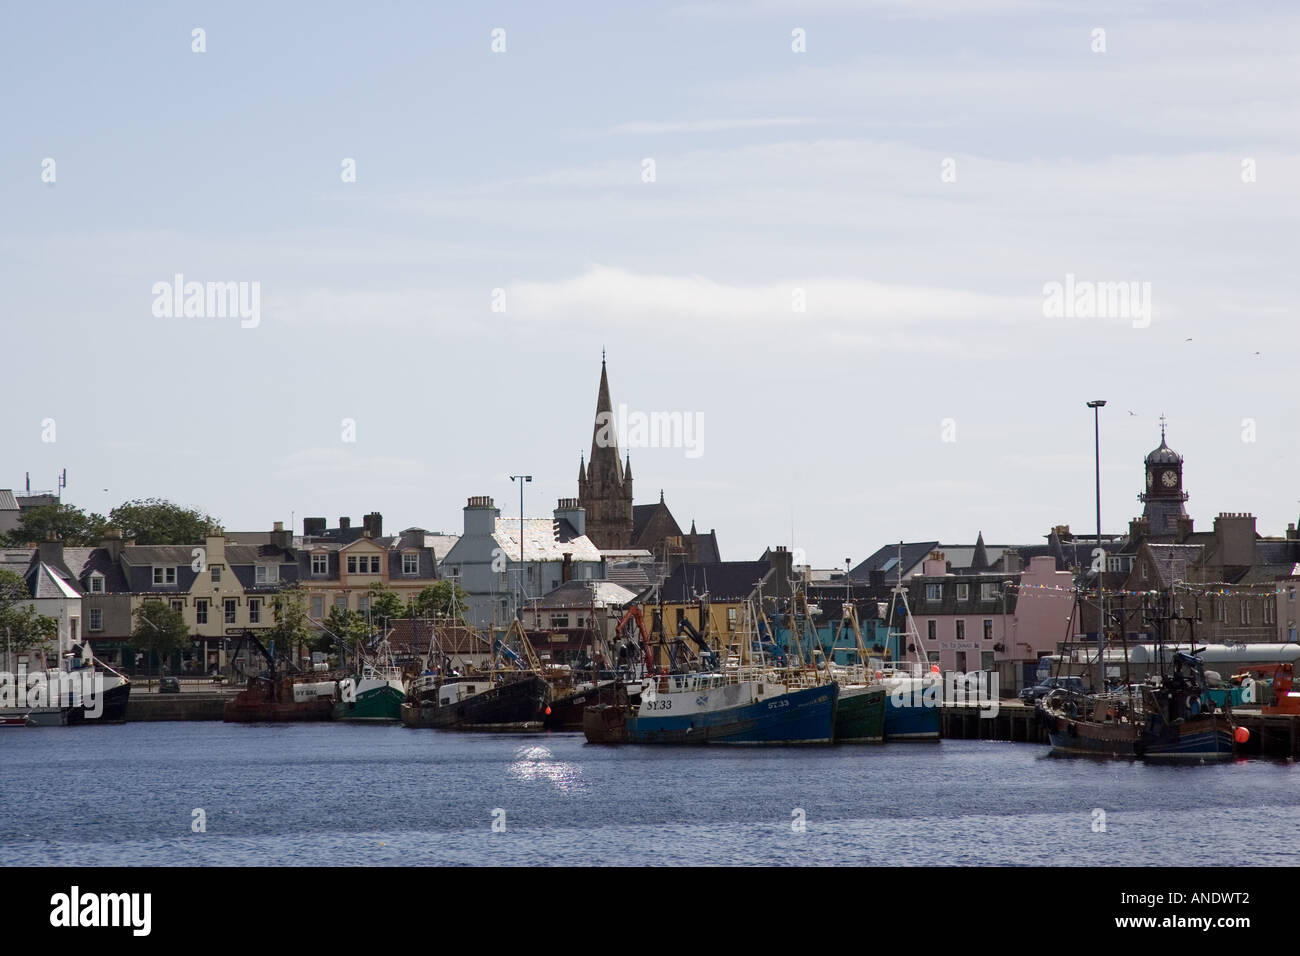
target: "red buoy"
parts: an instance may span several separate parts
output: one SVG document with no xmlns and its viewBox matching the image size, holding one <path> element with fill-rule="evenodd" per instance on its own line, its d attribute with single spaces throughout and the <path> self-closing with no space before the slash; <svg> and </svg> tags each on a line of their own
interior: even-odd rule
<svg viewBox="0 0 1300 956">
<path fill-rule="evenodd" d="M 550 714 L 551 716 L 551 709 L 549 705 L 545 708 L 545 715 L 549 716 Z"/>
<path fill-rule="evenodd" d="M 1250 739 L 1250 733 L 1247 728 L 1239 726 L 1235 730 L 1234 735 L 1235 741 L 1239 744 L 1244 744 Z"/>
</svg>

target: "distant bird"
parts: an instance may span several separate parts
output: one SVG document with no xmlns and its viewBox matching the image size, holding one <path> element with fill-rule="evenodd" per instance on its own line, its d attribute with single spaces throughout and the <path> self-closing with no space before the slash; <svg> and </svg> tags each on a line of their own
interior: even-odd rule
<svg viewBox="0 0 1300 956">
<path fill-rule="evenodd" d="M 1138 414 L 1130 409 L 1127 413 L 1131 416 L 1135 416 Z"/>
<path fill-rule="evenodd" d="M 1191 337 L 1189 337 L 1184 340 L 1188 342 L 1189 342 L 1193 340 Z"/>
</svg>

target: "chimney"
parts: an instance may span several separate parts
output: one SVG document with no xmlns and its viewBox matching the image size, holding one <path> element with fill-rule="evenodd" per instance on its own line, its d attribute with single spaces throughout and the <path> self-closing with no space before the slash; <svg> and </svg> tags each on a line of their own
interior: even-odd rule
<svg viewBox="0 0 1300 956">
<path fill-rule="evenodd" d="M 382 515 L 378 512 L 371 512 L 363 517 L 363 525 L 366 535 L 372 538 L 378 538 L 382 537 Z"/>
<path fill-rule="evenodd" d="M 292 532 L 285 530 L 284 525 L 282 521 L 276 521 L 273 525 L 273 530 L 271 534 L 270 539 L 272 545 L 283 550 L 289 550 L 292 546 Z"/>
<path fill-rule="evenodd" d="M 563 552 L 562 576 L 561 581 L 566 582 L 570 581 L 572 577 L 572 552 Z"/>
<path fill-rule="evenodd" d="M 48 533 L 45 541 L 38 543 L 38 555 L 41 562 L 60 569 L 63 565 L 63 555 L 64 545 L 52 530 Z"/>
<path fill-rule="evenodd" d="M 1193 519 L 1187 515 L 1181 515 L 1177 517 L 1176 526 L 1176 534 L 1180 539 L 1185 538 L 1193 533 Z"/>
<path fill-rule="evenodd" d="M 554 515 L 556 521 L 567 520 L 574 528 L 578 535 L 585 535 L 585 510 L 579 503 L 579 498 L 562 498 L 558 500 Z"/>
<path fill-rule="evenodd" d="M 496 521 L 501 512 L 495 506 L 493 500 L 490 496 L 473 496 L 468 499 L 464 512 L 464 536 L 492 536 L 496 529 Z"/>
<path fill-rule="evenodd" d="M 1023 561 L 1016 548 L 1009 548 L 1004 551 L 1003 556 L 1004 571 L 1008 573 L 1016 573 L 1022 571 L 1024 566 Z"/>
<path fill-rule="evenodd" d="M 1221 513 L 1214 520 L 1214 532 L 1216 539 L 1216 563 L 1223 566 L 1238 567 L 1248 567 L 1254 565 L 1256 557 L 1256 520 L 1253 515 L 1246 513 Z"/>
<path fill-rule="evenodd" d="M 1286 538 L 1288 540 L 1295 540 L 1300 539 L 1300 534 L 1297 530 L 1295 523 L 1289 523 L 1287 527 Z"/>
<path fill-rule="evenodd" d="M 350 517 L 340 517 L 338 520 L 338 526 L 340 531 L 346 531 L 350 530 Z"/>
<path fill-rule="evenodd" d="M 327 525 L 327 519 L 322 517 L 309 517 L 304 519 L 303 526 L 303 533 L 305 537 L 317 537 L 326 535 Z"/>
<path fill-rule="evenodd" d="M 776 594 L 787 594 L 790 586 L 790 582 L 793 576 L 793 556 L 785 546 L 776 546 L 769 556 L 769 563 L 775 572 Z"/>
<path fill-rule="evenodd" d="M 948 565 L 944 553 L 940 550 L 933 550 L 923 563 L 922 574 L 925 576 L 930 576 L 943 575 L 948 573 Z"/>
<path fill-rule="evenodd" d="M 869 582 L 872 589 L 877 588 L 884 587 L 886 583 L 884 570 L 879 568 L 872 568 L 869 572 Z"/>
<path fill-rule="evenodd" d="M 110 558 L 113 562 L 117 562 L 120 558 L 123 547 L 123 539 L 120 529 L 114 528 L 109 528 L 105 532 L 100 544 L 101 548 L 108 552 Z"/>
<path fill-rule="evenodd" d="M 1138 540 L 1146 537 L 1150 535 L 1150 525 L 1149 520 L 1144 516 L 1140 516 L 1130 520 L 1129 527 L 1129 538 L 1132 540 Z"/>
</svg>

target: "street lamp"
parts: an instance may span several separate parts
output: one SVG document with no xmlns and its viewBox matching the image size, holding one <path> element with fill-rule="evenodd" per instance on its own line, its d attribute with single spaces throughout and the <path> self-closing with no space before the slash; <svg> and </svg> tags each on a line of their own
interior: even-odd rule
<svg viewBox="0 0 1300 956">
<path fill-rule="evenodd" d="M 512 482 L 519 480 L 520 500 L 520 560 L 522 565 L 524 558 L 524 484 L 529 483 L 533 480 L 531 475 L 512 475 L 510 478 Z"/>
<path fill-rule="evenodd" d="M 1105 620 L 1104 575 L 1106 568 L 1106 557 L 1102 547 L 1100 482 L 1099 410 L 1106 405 L 1106 400 L 1094 400 L 1086 403 L 1094 412 L 1096 485 L 1097 556 L 1100 561 L 1097 578 L 1098 598 L 1098 642 L 1097 647 L 1098 679 L 1094 692 L 1099 693 L 1104 692 L 1104 665 L 1102 659 L 1105 641 Z"/>
</svg>

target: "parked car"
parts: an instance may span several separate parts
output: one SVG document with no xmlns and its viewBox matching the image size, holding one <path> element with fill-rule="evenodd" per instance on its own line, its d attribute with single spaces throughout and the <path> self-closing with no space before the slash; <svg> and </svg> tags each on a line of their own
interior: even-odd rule
<svg viewBox="0 0 1300 956">
<path fill-rule="evenodd" d="M 1068 689 L 1082 694 L 1085 690 L 1081 677 L 1074 676 L 1072 677 L 1049 677 L 1037 686 L 1023 688 L 1019 695 L 1020 699 L 1027 703 L 1034 703 L 1056 689 Z"/>
<path fill-rule="evenodd" d="M 179 679 L 175 677 L 162 677 L 159 681 L 159 693 L 180 693 L 181 689 Z"/>
</svg>

